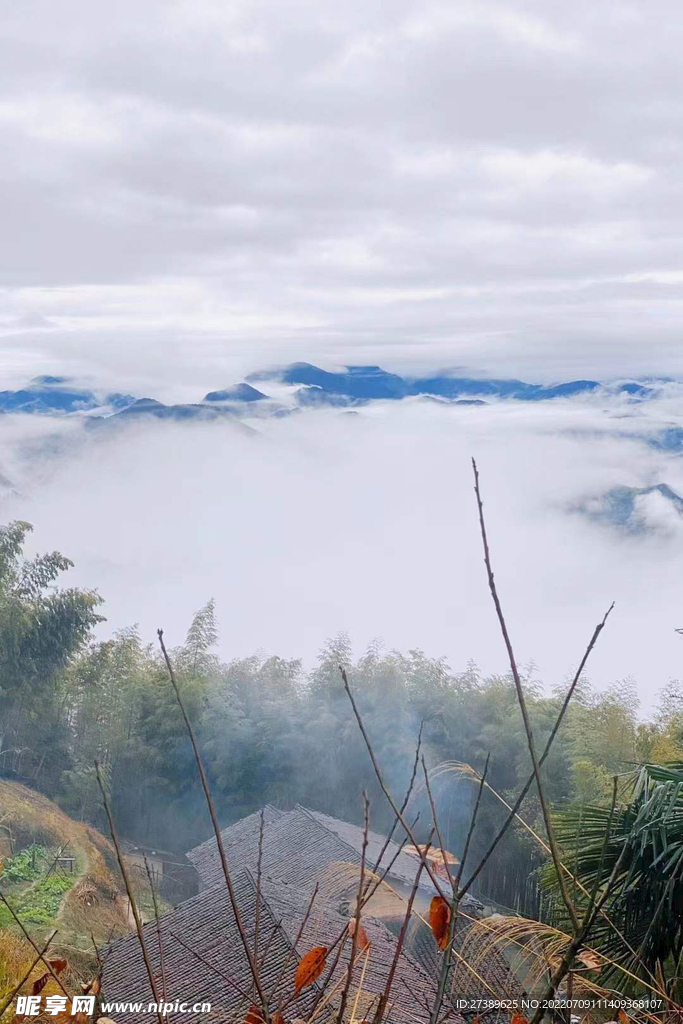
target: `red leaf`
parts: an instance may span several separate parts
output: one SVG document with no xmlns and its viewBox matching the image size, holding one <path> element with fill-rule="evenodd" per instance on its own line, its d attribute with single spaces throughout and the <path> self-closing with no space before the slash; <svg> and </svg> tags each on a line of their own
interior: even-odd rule
<svg viewBox="0 0 683 1024">
<path fill-rule="evenodd" d="M 448 946 L 449 927 L 451 915 L 451 910 L 448 904 L 442 897 L 437 895 L 431 900 L 429 916 L 429 921 L 430 927 L 439 948 L 443 950 Z"/>
<path fill-rule="evenodd" d="M 348 930 L 348 934 L 353 938 L 354 934 L 356 934 L 356 946 L 357 950 L 362 951 L 366 949 L 371 945 L 362 923 L 362 921 L 357 929 L 356 924 L 356 917 L 349 919 Z"/>
<path fill-rule="evenodd" d="M 295 994 L 299 994 L 304 989 L 311 985 L 320 975 L 324 969 L 326 963 L 327 951 L 327 947 L 314 947 L 303 957 L 298 966 L 295 977 Z"/>
</svg>

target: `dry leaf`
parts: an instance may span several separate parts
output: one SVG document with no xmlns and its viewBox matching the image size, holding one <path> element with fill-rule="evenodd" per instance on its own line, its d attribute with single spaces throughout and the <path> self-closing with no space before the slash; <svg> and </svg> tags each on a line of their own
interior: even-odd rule
<svg viewBox="0 0 683 1024">
<path fill-rule="evenodd" d="M 458 858 L 447 850 L 443 850 L 438 847 L 433 847 L 427 844 L 417 845 L 408 844 L 403 847 L 403 852 L 415 857 L 422 859 L 423 857 L 433 865 L 440 863 L 443 869 L 444 859 L 451 865 L 457 865 L 460 863 Z"/>
<path fill-rule="evenodd" d="M 295 977 L 295 994 L 299 994 L 303 989 L 311 985 L 320 975 L 325 967 L 327 954 L 327 947 L 314 947 L 303 957 L 298 966 Z"/>
<path fill-rule="evenodd" d="M 356 928 L 356 917 L 349 919 L 348 930 L 349 936 L 353 938 L 357 931 L 356 942 L 356 946 L 357 950 L 363 951 L 371 945 L 362 922 L 358 928 Z"/>
<path fill-rule="evenodd" d="M 32 994 L 37 995 L 41 992 L 49 980 L 51 976 L 48 972 L 34 982 L 32 989 Z"/>
<path fill-rule="evenodd" d="M 589 969 L 600 969 L 602 963 L 602 959 L 599 954 L 591 950 L 584 950 L 576 954 L 577 959 Z"/>
<path fill-rule="evenodd" d="M 617 1016 L 619 1024 L 630 1024 L 630 1019 L 626 1012 L 623 1009 L 619 1009 Z"/>
<path fill-rule="evenodd" d="M 449 905 L 442 897 L 437 895 L 430 902 L 429 921 L 430 927 L 439 948 L 443 950 L 448 946 L 449 928 L 451 913 Z"/>
<path fill-rule="evenodd" d="M 69 965 L 66 959 L 55 959 L 49 961 L 50 966 L 54 972 L 58 975 Z"/>
<path fill-rule="evenodd" d="M 271 1024 L 287 1024 L 283 1015 L 280 1011 L 276 1011 L 270 1015 Z"/>
<path fill-rule="evenodd" d="M 245 1019 L 244 1024 L 263 1024 L 264 1020 L 263 1010 L 255 1004 L 252 1004 L 248 1010 Z"/>
</svg>

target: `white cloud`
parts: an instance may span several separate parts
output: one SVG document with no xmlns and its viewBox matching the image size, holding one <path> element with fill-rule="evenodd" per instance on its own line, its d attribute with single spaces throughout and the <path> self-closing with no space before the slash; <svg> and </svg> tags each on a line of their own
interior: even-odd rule
<svg viewBox="0 0 683 1024">
<path fill-rule="evenodd" d="M 232 2 L 121 3 L 106 9 L 78 0 L 62 3 L 59 18 L 46 0 L 28 0 L 9 11 L 0 30 L 3 126 L 1 288 L 13 316 L 56 318 L 44 334 L 38 325 L 23 343 L 65 368 L 111 366 L 109 329 L 134 333 L 136 343 L 121 340 L 142 373 L 163 329 L 183 375 L 206 331 L 222 332 L 237 373 L 248 331 L 255 366 L 279 346 L 283 359 L 299 347 L 311 358 L 369 362 L 380 347 L 396 360 L 434 361 L 495 365 L 501 352 L 479 344 L 481 336 L 506 338 L 504 359 L 521 368 L 575 363 L 585 377 L 612 363 L 617 373 L 639 363 L 662 373 L 683 371 L 668 286 L 679 271 L 683 223 L 677 107 L 670 98 L 683 83 L 679 56 L 680 16 L 665 0 L 644 11 L 577 3 L 570 9 L 529 0 L 465 5 L 363 2 L 334 5 L 295 0 L 284 19 L 274 1 Z M 406 295 L 421 303 L 418 321 L 405 318 Z M 612 290 L 585 290 L 585 282 L 613 282 Z"/>
<path fill-rule="evenodd" d="M 476 408 L 448 408 L 418 400 L 372 406 L 351 417 L 331 411 L 310 412 L 284 420 L 254 422 L 259 434 L 247 438 L 228 425 L 138 425 L 132 432 L 92 437 L 55 460 L 53 447 L 43 461 L 16 459 L 1 470 L 18 484 L 23 498 L 3 504 L 3 518 L 16 514 L 35 522 L 35 548 L 58 547 L 76 561 L 75 582 L 101 588 L 111 629 L 136 620 L 149 640 L 161 624 L 174 639 L 182 636 L 193 611 L 214 594 L 222 622 L 222 653 L 227 657 L 262 648 L 311 660 L 326 636 L 346 627 L 360 647 L 378 634 L 391 646 L 447 653 L 456 668 L 475 658 L 486 671 L 504 671 L 505 662 L 482 567 L 469 459 L 474 454 L 479 462 L 497 578 L 520 661 L 534 660 L 546 684 L 560 682 L 578 659 L 595 624 L 613 598 L 618 605 L 590 665 L 590 675 L 597 686 L 633 674 L 646 703 L 679 667 L 681 649 L 673 627 L 680 625 L 681 523 L 656 496 L 639 504 L 653 531 L 637 537 L 591 521 L 571 508 L 616 486 L 646 487 L 664 481 L 683 495 L 683 462 L 647 447 L 641 437 L 669 422 L 682 425 L 679 390 L 640 407 L 621 399 L 586 399 L 543 404 L 503 403 Z M 11 417 L 14 451 L 22 424 L 32 431 L 32 445 L 45 437 L 45 421 Z M 49 434 L 69 428 L 69 446 L 75 442 L 74 427 L 51 423 Z"/>
<path fill-rule="evenodd" d="M 64 372 L 104 387 L 183 402 L 234 382 L 261 365 L 302 359 L 329 364 L 376 363 L 407 373 L 447 366 L 535 380 L 683 373 L 680 282 L 683 193 L 680 182 L 681 13 L 669 0 L 637 5 L 549 4 L 534 0 L 454 4 L 352 0 L 339 4 L 294 0 L 284 9 L 273 0 L 124 0 L 109 6 L 77 0 L 26 0 L 8 7 L 0 24 L 3 154 L 0 170 L 0 359 L 5 387 L 37 374 Z M 391 643 L 447 650 L 457 665 L 472 655 L 488 667 L 502 667 L 477 553 L 467 457 L 480 454 L 501 573 L 522 658 L 536 657 L 548 677 L 562 675 L 609 600 L 616 595 L 618 616 L 594 663 L 600 681 L 633 671 L 649 691 L 675 667 L 678 650 L 671 635 L 681 566 L 666 532 L 677 523 L 656 496 L 640 504 L 664 528 L 636 544 L 565 513 L 566 502 L 617 484 L 683 486 L 678 464 L 637 443 L 584 433 L 604 419 L 589 403 L 451 411 L 408 402 L 353 418 L 321 413 L 274 425 L 254 444 L 219 428 L 144 430 L 129 447 L 113 442 L 25 479 L 15 513 L 37 520 L 37 539 L 77 557 L 81 582 L 102 584 L 114 625 L 139 618 L 148 632 L 161 622 L 179 634 L 192 610 L 215 592 L 224 613 L 226 652 L 263 645 L 308 657 L 326 634 L 347 624 L 361 642 L 379 632 Z M 21 475 L 21 427 L 3 416 L 9 471 Z M 655 415 L 678 423 L 678 391 L 659 399 Z M 641 429 L 632 407 L 621 404 L 619 431 Z M 53 422 L 31 421 L 30 430 L 63 430 Z M 167 502 L 183 479 L 183 503 Z"/>
</svg>

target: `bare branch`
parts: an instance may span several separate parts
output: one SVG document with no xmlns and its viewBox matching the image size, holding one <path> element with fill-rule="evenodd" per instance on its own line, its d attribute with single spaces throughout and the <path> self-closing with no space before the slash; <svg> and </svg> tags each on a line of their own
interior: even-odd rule
<svg viewBox="0 0 683 1024">
<path fill-rule="evenodd" d="M 293 944 L 291 944 L 286 958 L 269 995 L 269 1001 L 272 1000 L 282 980 L 291 960 L 292 955 L 298 948 L 312 911 L 313 905 L 319 890 L 319 883 L 316 882 L 313 893 Z"/>
<path fill-rule="evenodd" d="M 38 954 L 19 983 L 12 991 L 0 1007 L 0 1020 L 11 1004 L 15 997 L 20 991 L 23 986 L 29 979 L 36 966 L 42 961 L 47 964 L 44 957 L 49 947 L 57 934 L 56 929 L 48 939 L 42 950 L 37 950 Z M 68 992 L 66 994 L 68 999 Z"/>
<path fill-rule="evenodd" d="M 69 994 L 48 960 L 44 958 L 36 943 L 27 930 L 20 918 L 6 898 L 4 894 L 0 891 L 0 900 L 7 908 L 15 922 L 20 928 L 25 937 L 34 950 L 39 956 L 47 970 L 59 986 L 64 994 L 69 998 Z"/>
<path fill-rule="evenodd" d="M 352 978 L 361 923 L 361 911 L 364 885 L 365 867 L 369 828 L 369 803 L 367 794 L 363 791 L 364 813 L 364 826 L 359 881 L 356 904 L 355 926 L 353 930 L 349 966 L 339 1008 L 339 1018 L 340 1024 L 343 1020 Z"/>
<path fill-rule="evenodd" d="M 549 753 L 589 657 L 601 633 L 614 606 L 613 602 L 605 614 L 602 620 L 596 627 L 585 651 L 566 695 L 559 713 L 539 761 L 539 766 L 543 765 Z M 533 770 L 527 781 L 511 809 L 504 823 L 492 842 L 486 853 L 462 890 L 463 894 L 468 891 L 506 833 L 514 819 L 535 779 L 535 774 Z"/>
<path fill-rule="evenodd" d="M 380 1024 L 387 1006 L 397 967 L 404 943 L 411 917 L 413 904 L 417 893 L 424 864 L 421 862 L 410 894 L 391 966 L 383 994 L 380 998 L 372 1024 Z M 432 829 L 426 845 L 426 852 L 428 852 L 434 830 Z"/>
<path fill-rule="evenodd" d="M 270 1020 L 267 1000 L 260 981 L 258 967 L 245 932 L 225 852 L 222 838 L 209 786 L 193 728 L 187 714 L 180 694 L 172 664 L 163 640 L 163 630 L 159 629 L 157 633 L 162 653 L 166 664 L 173 690 L 189 736 L 216 839 L 222 868 L 236 924 L 264 1015 L 265 1024 L 270 1024 Z"/>
<path fill-rule="evenodd" d="M 480 784 L 478 789 L 477 796 L 466 838 L 466 840 L 457 874 L 456 884 L 459 888 L 465 864 L 476 825 L 477 818 L 488 771 L 490 760 L 490 751 L 487 755 L 483 772 L 480 778 Z M 459 891 L 459 900 L 464 895 L 464 891 Z"/>
<path fill-rule="evenodd" d="M 161 987 L 162 1002 L 166 1003 L 166 982 L 164 964 L 163 945 L 158 904 L 156 890 L 153 880 L 151 871 L 147 857 L 143 854 L 144 862 L 149 882 L 152 898 L 155 916 L 160 963 Z"/>
<path fill-rule="evenodd" d="M 446 899 L 439 881 L 434 871 L 421 850 L 412 828 L 405 818 L 404 813 L 396 804 L 386 786 L 356 702 L 350 687 L 346 670 L 340 665 L 339 667 L 345 690 L 349 699 L 360 730 L 368 751 L 375 774 L 384 795 L 395 814 L 408 835 L 412 844 L 416 847 L 426 871 L 436 890 L 442 898 Z"/>
<path fill-rule="evenodd" d="M 432 814 L 433 824 L 440 847 L 444 866 L 448 880 L 453 890 L 453 894 L 455 897 L 454 882 L 446 854 L 446 850 L 440 830 L 438 822 L 438 818 L 429 780 L 429 777 L 424 756 L 422 758 L 422 765 L 425 779 L 426 789 Z"/>
<path fill-rule="evenodd" d="M 416 778 L 421 749 L 424 721 L 421 721 L 416 748 L 410 781 L 402 804 L 400 810 L 402 815 L 406 811 L 412 794 Z M 392 827 L 387 836 L 373 869 L 373 873 L 377 873 L 384 855 L 388 848 L 400 819 L 399 816 L 395 816 Z"/>
<path fill-rule="evenodd" d="M 143 931 L 142 923 L 120 848 L 117 834 L 115 829 L 105 788 L 102 780 L 98 761 L 94 761 L 95 770 L 98 783 L 102 796 L 111 836 L 122 877 L 135 923 L 146 971 L 149 979 L 150 985 L 157 1008 L 160 1004 L 160 998 L 151 964 Z M 165 1024 L 164 1014 L 158 1010 L 157 1014 L 160 1024 Z"/>
<path fill-rule="evenodd" d="M 567 889 L 561 867 L 559 851 L 551 819 L 549 807 L 541 774 L 539 761 L 523 688 L 508 630 L 495 582 L 491 562 L 476 461 L 472 459 L 475 489 L 484 557 L 489 586 L 507 653 L 523 721 L 530 756 L 532 763 L 549 844 L 562 898 L 570 918 L 574 934 L 578 933 L 580 926 L 577 911 Z"/>
<path fill-rule="evenodd" d="M 457 879 L 453 884 L 453 895 L 448 933 L 448 942 L 443 955 L 443 960 L 440 968 L 436 999 L 430 1015 L 430 1024 L 437 1024 L 445 996 L 447 983 L 452 961 L 453 945 L 455 938 L 460 901 L 462 897 L 457 888 L 461 877 L 463 866 L 475 828 L 486 776 L 488 770 L 489 760 L 488 755 L 481 779 L 467 834 L 465 847 L 457 875 Z"/>
<path fill-rule="evenodd" d="M 193 955 L 202 963 L 225 981 L 232 987 L 246 1000 L 250 1002 L 251 1000 L 250 994 L 245 990 L 227 974 L 213 964 L 195 949 L 183 941 L 175 932 L 171 932 L 172 936 L 182 947 Z"/>
</svg>

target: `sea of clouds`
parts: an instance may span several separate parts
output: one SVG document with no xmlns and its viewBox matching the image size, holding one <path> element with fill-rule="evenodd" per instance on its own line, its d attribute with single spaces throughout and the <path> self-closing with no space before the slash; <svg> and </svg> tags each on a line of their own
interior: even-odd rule
<svg viewBox="0 0 683 1024">
<path fill-rule="evenodd" d="M 484 672 L 505 672 L 506 661 L 486 583 L 472 484 L 471 456 L 478 459 L 496 575 L 520 663 L 535 663 L 537 676 L 549 687 L 561 682 L 576 664 L 594 627 L 613 599 L 617 606 L 590 662 L 588 675 L 599 688 L 629 676 L 636 681 L 645 710 L 665 682 L 678 675 L 683 649 L 674 628 L 682 625 L 683 521 L 672 503 L 656 493 L 635 500 L 643 529 L 632 532 L 587 515 L 614 486 L 642 488 L 664 482 L 683 495 L 683 459 L 647 443 L 661 428 L 682 422 L 679 386 L 669 385 L 659 398 L 644 402 L 602 395 L 539 403 L 500 401 L 477 407 L 454 407 L 423 399 L 375 403 L 355 411 L 312 410 L 281 419 L 253 420 L 249 432 L 230 422 L 177 424 L 140 421 L 113 429 L 85 430 L 81 419 L 5 415 L 2 419 L 4 491 L 1 518 L 25 518 L 34 524 L 31 550 L 60 549 L 76 562 L 70 582 L 99 589 L 106 601 L 103 634 L 137 622 L 146 641 L 163 625 L 172 644 L 182 640 L 193 612 L 214 596 L 221 627 L 220 652 L 226 659 L 262 650 L 312 661 L 327 636 L 348 630 L 358 651 L 376 636 L 392 647 L 446 655 L 456 670 L 475 660 Z"/>
</svg>

